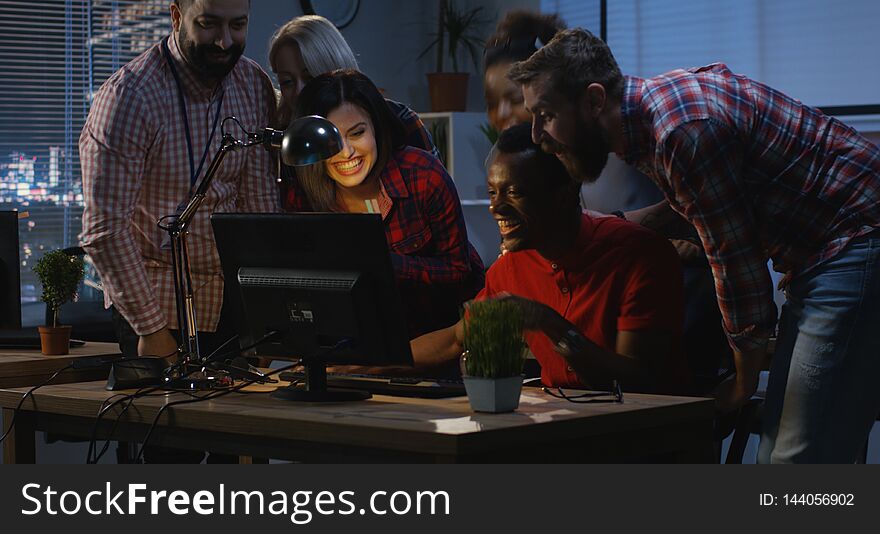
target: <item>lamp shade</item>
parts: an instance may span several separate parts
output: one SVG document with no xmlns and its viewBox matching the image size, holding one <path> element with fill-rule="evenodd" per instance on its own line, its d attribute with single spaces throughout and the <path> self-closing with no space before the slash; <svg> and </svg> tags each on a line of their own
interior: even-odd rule
<svg viewBox="0 0 880 534">
<path fill-rule="evenodd" d="M 327 159 L 338 153 L 342 147 L 342 140 L 339 131 L 331 122 L 324 118 L 316 115 L 299 117 L 292 121 L 288 128 L 284 131 L 280 146 L 281 157 L 283 162 L 288 165 L 295 166 L 310 165 Z"/>
</svg>

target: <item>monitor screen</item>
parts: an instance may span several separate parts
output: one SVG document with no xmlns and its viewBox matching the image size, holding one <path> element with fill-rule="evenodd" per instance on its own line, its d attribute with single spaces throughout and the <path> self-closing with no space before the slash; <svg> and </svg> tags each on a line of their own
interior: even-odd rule
<svg viewBox="0 0 880 534">
<path fill-rule="evenodd" d="M 256 355 L 304 361 L 308 372 L 320 374 L 327 363 L 369 365 L 413 365 L 406 326 L 392 268 L 382 220 L 378 214 L 318 213 L 292 214 L 214 214 L 211 218 L 226 283 L 224 305 L 235 318 L 242 346 L 248 346 L 264 338 L 270 338 L 256 347 Z M 308 385 L 314 389 L 321 388 L 319 383 Z M 313 376 L 320 383 L 321 376 Z"/>
<path fill-rule="evenodd" d="M 20 270 L 18 227 L 18 211 L 0 211 L 0 329 L 21 329 Z"/>
</svg>

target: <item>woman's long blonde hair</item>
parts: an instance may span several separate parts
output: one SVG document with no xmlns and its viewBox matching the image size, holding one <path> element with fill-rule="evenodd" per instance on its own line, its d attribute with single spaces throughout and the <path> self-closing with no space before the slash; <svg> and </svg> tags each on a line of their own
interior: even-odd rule
<svg viewBox="0 0 880 534">
<path fill-rule="evenodd" d="M 279 28 L 271 38 L 268 57 L 272 70 L 277 72 L 276 57 L 279 49 L 286 45 L 296 44 L 299 48 L 305 67 L 313 77 L 339 69 L 347 69 L 358 70 L 358 65 L 354 54 L 345 39 L 336 27 L 326 18 L 315 15 L 306 15 L 292 19 Z M 279 104 L 275 127 L 283 129 L 288 125 L 294 112 L 282 100 Z"/>
</svg>

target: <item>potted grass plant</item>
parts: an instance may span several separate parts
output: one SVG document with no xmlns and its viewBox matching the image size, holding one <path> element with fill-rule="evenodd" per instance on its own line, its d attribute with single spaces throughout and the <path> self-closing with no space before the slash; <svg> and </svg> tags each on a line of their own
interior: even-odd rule
<svg viewBox="0 0 880 534">
<path fill-rule="evenodd" d="M 52 324 L 39 327 L 42 353 L 46 355 L 59 355 L 68 353 L 71 327 L 58 325 L 58 311 L 62 305 L 76 298 L 77 294 L 77 289 L 84 276 L 84 263 L 82 257 L 69 255 L 61 250 L 53 250 L 43 255 L 37 262 L 33 269 L 42 284 L 42 299 L 46 305 L 52 318 Z"/>
<path fill-rule="evenodd" d="M 475 69 L 479 69 L 479 55 L 484 44 L 478 31 L 489 21 L 482 16 L 483 7 L 479 6 L 467 10 L 459 8 L 453 0 L 439 0 L 438 27 L 433 40 L 418 57 L 419 60 L 436 47 L 437 56 L 436 71 L 427 74 L 432 111 L 436 112 L 455 111 L 465 111 L 469 73 L 459 70 L 459 58 L 466 54 L 471 58 Z M 448 58 L 451 63 L 452 71 L 446 72 L 443 61 Z"/>
<path fill-rule="evenodd" d="M 523 339 L 523 319 L 521 309 L 512 302 L 490 300 L 474 302 L 469 306 L 464 323 L 463 379 L 470 404 L 474 411 L 498 413 L 514 411 L 518 406 L 522 385 L 522 372 L 526 351 L 526 346 Z"/>
</svg>

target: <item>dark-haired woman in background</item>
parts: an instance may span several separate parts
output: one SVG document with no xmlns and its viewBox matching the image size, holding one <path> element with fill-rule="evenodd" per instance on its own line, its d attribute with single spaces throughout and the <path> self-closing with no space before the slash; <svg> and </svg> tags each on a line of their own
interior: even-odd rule
<svg viewBox="0 0 880 534">
<path fill-rule="evenodd" d="M 478 254 L 468 240 L 460 202 L 452 180 L 437 158 L 423 150 L 406 146 L 403 125 L 390 109 L 374 84 L 364 75 L 354 70 L 341 70 L 315 77 L 305 85 L 298 97 L 296 116 L 317 114 L 328 118 L 340 131 L 343 141 L 343 150 L 325 162 L 296 170 L 301 193 L 288 195 L 284 202 L 286 210 L 362 213 L 377 213 L 382 217 L 411 338 L 458 322 L 460 304 L 474 297 L 483 286 L 484 270 Z"/>
<path fill-rule="evenodd" d="M 512 64 L 526 59 L 545 43 L 549 42 L 559 30 L 565 29 L 565 22 L 557 14 L 542 14 L 524 10 L 511 10 L 499 23 L 493 35 L 487 40 L 484 56 L 484 90 L 489 121 L 490 125 L 500 133 L 507 128 L 523 122 L 531 122 L 531 116 L 524 106 L 521 88 L 506 77 Z"/>
</svg>

